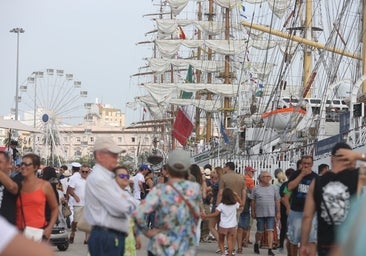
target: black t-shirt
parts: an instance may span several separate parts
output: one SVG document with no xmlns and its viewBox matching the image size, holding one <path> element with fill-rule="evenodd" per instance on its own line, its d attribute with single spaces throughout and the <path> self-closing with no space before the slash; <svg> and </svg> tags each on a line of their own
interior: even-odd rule
<svg viewBox="0 0 366 256">
<path fill-rule="evenodd" d="M 337 226 L 344 222 L 349 213 L 349 209 L 351 204 L 351 200 L 357 192 L 358 176 L 358 169 L 349 169 L 337 173 L 331 172 L 326 172 L 323 176 L 319 176 L 315 181 L 314 194 L 314 198 L 318 220 L 318 249 L 324 250 L 325 249 L 330 249 L 330 245 L 334 245 L 335 239 L 335 230 Z"/>
<path fill-rule="evenodd" d="M 284 197 L 285 194 L 284 193 L 285 188 L 287 188 L 288 182 L 287 180 L 285 183 L 284 181 L 283 185 L 282 183 L 279 189 L 279 193 L 281 198 Z M 287 216 L 286 209 L 285 205 L 284 205 L 281 200 L 280 204 L 281 212 L 281 216 Z"/>
<path fill-rule="evenodd" d="M 301 212 L 303 212 L 304 208 L 305 200 L 311 181 L 318 176 L 316 173 L 312 172 L 311 173 L 303 177 L 303 178 L 300 182 L 297 187 L 296 187 L 292 190 L 291 199 L 290 197 L 291 210 Z M 295 179 L 299 176 L 301 171 L 297 169 L 291 176 L 289 180 L 289 182 L 290 182 Z"/>
<path fill-rule="evenodd" d="M 20 173 L 11 178 L 14 181 L 18 184 L 18 194 L 15 195 L 11 193 L 6 189 L 4 185 L 0 183 L 0 215 L 4 217 L 7 221 L 14 225 L 16 224 L 16 202 L 19 192 L 21 188 L 23 177 Z"/>
</svg>

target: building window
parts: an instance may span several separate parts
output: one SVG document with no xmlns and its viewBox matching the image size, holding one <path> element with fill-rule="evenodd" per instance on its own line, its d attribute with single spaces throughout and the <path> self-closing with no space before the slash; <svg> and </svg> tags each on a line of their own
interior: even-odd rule
<svg viewBox="0 0 366 256">
<path fill-rule="evenodd" d="M 118 137 L 118 143 L 122 143 L 122 138 L 120 137 Z"/>
<path fill-rule="evenodd" d="M 76 141 L 79 142 L 81 141 L 81 138 L 80 137 L 76 137 Z"/>
<path fill-rule="evenodd" d="M 90 142 L 94 142 L 94 137 L 90 137 Z"/>
<path fill-rule="evenodd" d="M 135 142 L 135 137 L 132 137 L 131 140 L 133 142 Z"/>
</svg>

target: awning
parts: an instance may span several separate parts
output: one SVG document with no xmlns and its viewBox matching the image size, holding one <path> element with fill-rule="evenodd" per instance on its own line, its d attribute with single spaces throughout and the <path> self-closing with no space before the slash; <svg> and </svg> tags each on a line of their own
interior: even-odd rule
<svg viewBox="0 0 366 256">
<path fill-rule="evenodd" d="M 34 128 L 28 125 L 24 124 L 20 121 L 14 120 L 8 120 L 0 119 L 0 128 L 12 129 L 16 130 L 27 131 L 36 133 L 40 133 L 42 131 L 40 131 L 36 128 Z"/>
</svg>

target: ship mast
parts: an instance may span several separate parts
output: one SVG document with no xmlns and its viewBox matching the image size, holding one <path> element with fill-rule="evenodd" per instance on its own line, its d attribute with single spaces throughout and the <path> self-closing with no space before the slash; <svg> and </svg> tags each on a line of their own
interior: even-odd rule
<svg viewBox="0 0 366 256">
<path fill-rule="evenodd" d="M 171 150 L 175 150 L 176 146 L 176 141 L 173 134 L 173 129 L 171 129 Z M 170 82 L 173 83 L 174 81 L 174 74 L 173 65 L 171 64 L 170 78 Z M 175 116 L 176 114 L 175 109 L 173 104 L 171 104 L 170 111 L 172 116 Z M 173 17 L 173 13 L 171 10 L 170 16 L 171 20 Z M 172 128 L 174 124 L 174 120 L 172 120 L 171 122 L 171 126 Z"/>
<path fill-rule="evenodd" d="M 198 143 L 200 139 L 200 109 L 198 108 L 196 108 L 196 118 L 195 122 L 196 138 L 196 142 Z M 197 12 L 198 20 L 201 21 L 202 19 L 202 6 L 201 2 L 198 2 L 198 14 Z M 197 83 L 200 83 L 201 81 L 201 71 L 200 69 L 196 69 L 196 78 Z M 197 60 L 201 59 L 201 49 L 202 48 L 198 47 L 197 52 Z M 201 95 L 199 91 L 197 92 L 196 93 L 196 97 L 194 97 L 198 100 L 201 99 Z M 197 38 L 200 40 L 202 35 L 201 31 L 199 29 L 198 32 Z"/>
<path fill-rule="evenodd" d="M 305 46 L 304 49 L 304 55 L 303 68 L 304 72 L 303 77 L 303 85 L 306 87 L 310 86 L 309 82 L 311 73 L 312 63 L 312 51 L 309 46 Z M 305 18 L 305 22 L 304 27 L 305 33 L 304 37 L 308 40 L 312 40 L 312 1 L 305 1 L 306 3 Z M 305 88 L 306 95 L 302 95 L 307 98 L 311 96 L 309 88 Z"/>
<path fill-rule="evenodd" d="M 226 55 L 225 58 L 225 65 L 224 80 L 224 84 L 230 84 L 231 82 L 230 63 L 230 59 L 229 55 Z M 225 10 L 225 40 L 229 40 L 230 38 L 230 29 L 229 31 L 230 25 L 230 10 L 231 9 L 227 8 Z M 230 98 L 226 97 L 224 99 L 224 119 L 226 123 L 227 121 L 228 112 L 230 109 Z M 227 122 L 226 125 L 227 126 L 228 126 Z"/>
<path fill-rule="evenodd" d="M 363 10 L 362 29 L 362 54 L 362 73 L 365 74 L 366 74 L 366 0 L 363 0 L 363 7 L 362 5 Z M 363 82 L 362 87 L 362 94 L 366 94 L 366 82 Z M 364 101 L 366 101 L 365 99 Z"/>
<path fill-rule="evenodd" d="M 212 136 L 212 116 L 211 112 L 206 112 L 206 143 L 209 142 Z M 209 0 L 209 10 L 207 16 L 208 14 L 208 21 L 213 21 L 214 12 L 213 5 L 213 0 Z M 207 82 L 208 84 L 212 83 L 212 73 L 208 73 L 207 76 Z M 210 47 L 208 50 L 208 55 L 207 57 L 210 62 L 212 59 L 212 50 Z M 212 94 L 208 92 L 207 95 L 207 100 L 211 100 L 212 98 Z M 210 36 L 209 34 L 208 39 L 211 40 L 212 38 L 211 34 Z"/>
</svg>

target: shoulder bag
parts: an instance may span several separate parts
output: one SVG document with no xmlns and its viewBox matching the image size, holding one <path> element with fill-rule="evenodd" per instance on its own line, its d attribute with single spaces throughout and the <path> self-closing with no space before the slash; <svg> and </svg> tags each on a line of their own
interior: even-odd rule
<svg viewBox="0 0 366 256">
<path fill-rule="evenodd" d="M 92 227 L 86 220 L 84 216 L 84 206 L 81 211 L 80 216 L 81 216 L 77 224 L 78 231 L 79 230 L 85 232 L 90 233 L 92 229 Z"/>
<path fill-rule="evenodd" d="M 68 204 L 67 203 L 63 203 L 62 206 L 62 214 L 64 218 L 69 218 L 67 217 L 71 216 L 72 213 L 70 208 Z"/>
</svg>

